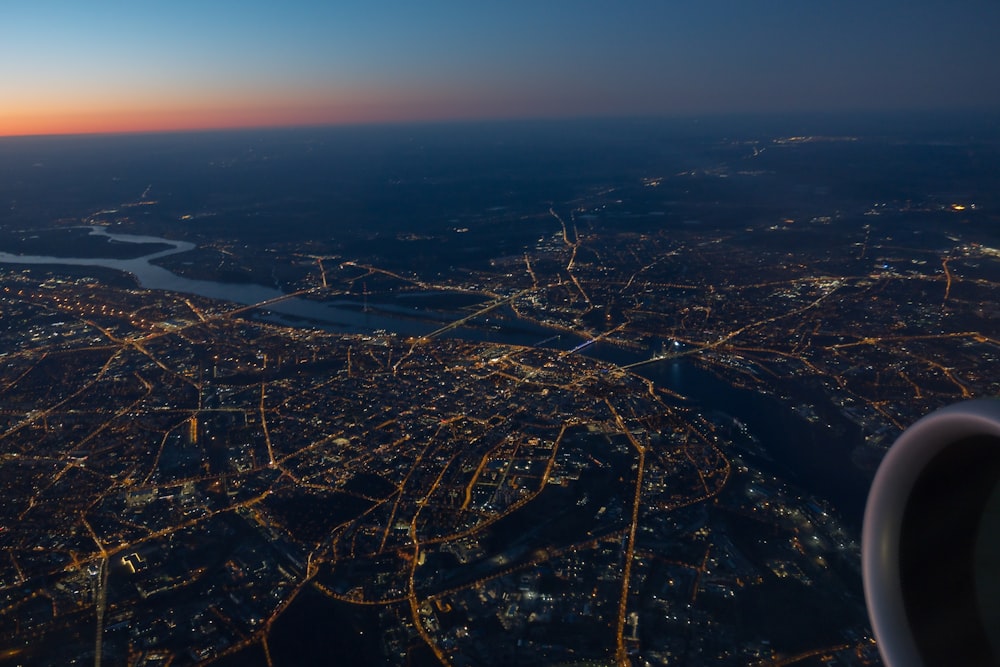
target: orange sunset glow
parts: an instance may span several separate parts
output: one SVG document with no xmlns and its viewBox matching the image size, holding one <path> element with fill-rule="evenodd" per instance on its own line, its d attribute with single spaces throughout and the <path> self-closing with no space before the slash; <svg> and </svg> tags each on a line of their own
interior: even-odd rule
<svg viewBox="0 0 1000 667">
<path fill-rule="evenodd" d="M 229 129 L 274 126 L 293 126 L 400 121 L 414 119 L 414 115 L 432 118 L 436 115 L 432 108 L 419 109 L 410 104 L 393 105 L 376 95 L 320 99 L 287 100 L 276 94 L 275 99 L 199 100 L 183 103 L 172 101 L 81 102 L 72 100 L 15 105 L 0 109 L 0 136 L 147 132 L 212 129 Z"/>
<path fill-rule="evenodd" d="M 247 94 L 179 96 L 175 99 L 159 96 L 91 101 L 87 99 L 41 99 L 0 108 L 0 136 L 123 133 L 327 125 L 414 122 L 503 118 L 573 116 L 565 107 L 566 102 L 586 101 L 584 97 L 534 95 L 526 98 L 495 91 L 455 92 L 428 86 L 423 89 L 337 91 L 315 94 L 284 90 L 253 96 Z M 605 110 L 601 104 L 592 104 L 590 109 Z"/>
<path fill-rule="evenodd" d="M 994 109 L 1000 107 L 1000 61 L 995 36 L 1000 10 L 959 6 L 919 15 L 881 3 L 847 12 L 833 5 L 788 4 L 788 11 L 725 0 L 687 5 L 643 3 L 627 13 L 612 4 L 590 3 L 586 9 L 562 0 L 531 8 L 446 1 L 431 7 L 401 3 L 379 8 L 295 0 L 288 3 L 234 2 L 117 3 L 40 0 L 4 7 L 0 27 L 0 136 L 47 134 L 108 133 L 329 124 L 612 116 L 668 116 L 697 114 L 934 109 Z M 908 25 L 887 31 L 890 20 L 905 19 Z"/>
</svg>

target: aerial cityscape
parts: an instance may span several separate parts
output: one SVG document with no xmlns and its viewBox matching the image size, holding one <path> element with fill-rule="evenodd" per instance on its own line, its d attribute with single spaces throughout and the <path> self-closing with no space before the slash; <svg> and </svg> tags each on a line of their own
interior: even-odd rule
<svg viewBox="0 0 1000 667">
<path fill-rule="evenodd" d="M 639 121 L 441 125 L 4 140 L 0 242 L 0 663 L 144 665 L 448 664 L 881 665 L 861 595 L 858 534 L 867 487 L 883 453 L 903 428 L 932 409 L 966 398 L 1000 394 L 997 317 L 1000 144 L 991 125 L 963 116 L 962 123 L 857 121 L 720 122 L 716 125 Z"/>
<path fill-rule="evenodd" d="M 297 667 L 301 665 L 911 667 L 913 651 L 955 664 L 1000 657 L 1000 579 L 987 518 L 1000 516 L 995 440 L 1000 437 L 1000 406 L 974 401 L 996 428 L 961 430 L 960 455 L 943 460 L 913 436 L 943 407 L 1000 393 L 1000 3 L 683 1 L 420 2 L 35 0 L 6 4 L 0 19 L 0 407 L 0 666 Z"/>
</svg>

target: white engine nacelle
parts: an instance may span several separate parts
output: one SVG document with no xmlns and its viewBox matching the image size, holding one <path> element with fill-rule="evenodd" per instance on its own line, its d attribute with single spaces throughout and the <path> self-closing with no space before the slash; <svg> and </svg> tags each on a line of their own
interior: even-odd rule
<svg viewBox="0 0 1000 667">
<path fill-rule="evenodd" d="M 925 416 L 905 431 L 887 453 L 876 474 L 866 505 L 862 538 L 862 564 L 866 602 L 881 654 L 888 667 L 933 667 L 939 665 L 1000 665 L 1000 400 L 980 399 L 949 406 Z"/>
</svg>

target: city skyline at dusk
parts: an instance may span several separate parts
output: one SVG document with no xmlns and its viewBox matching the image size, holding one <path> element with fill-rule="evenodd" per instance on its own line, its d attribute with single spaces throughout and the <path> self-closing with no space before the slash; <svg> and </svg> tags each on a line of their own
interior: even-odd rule
<svg viewBox="0 0 1000 667">
<path fill-rule="evenodd" d="M 264 2 L 160 5 L 108 2 L 84 5 L 56 0 L 5 8 L 0 37 L 0 57 L 7 64 L 0 76 L 0 136 L 394 122 L 613 116 L 665 116 L 731 113 L 993 109 L 1000 107 L 1000 47 L 992 37 L 1000 27 L 1000 4 L 979 0 L 955 3 L 848 2 L 822 6 L 794 2 L 743 3 L 726 0 L 663 3 L 644 1 L 622 6 L 607 2 L 475 5 L 443 0 L 417 6 L 385 1 L 358 9 L 301 0 L 279 6 Z"/>
</svg>

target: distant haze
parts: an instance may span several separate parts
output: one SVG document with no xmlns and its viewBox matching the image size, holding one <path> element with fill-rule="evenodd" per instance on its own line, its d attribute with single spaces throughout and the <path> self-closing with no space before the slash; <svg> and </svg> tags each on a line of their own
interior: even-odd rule
<svg viewBox="0 0 1000 667">
<path fill-rule="evenodd" d="M 474 2 L 451 0 L 348 3 L 300 0 L 277 2 L 246 0 L 139 2 L 41 0 L 8 4 L 0 12 L 0 135 L 121 132 L 242 127 L 453 120 L 809 111 L 1000 109 L 1000 2 L 985 0 L 906 2 L 899 0 L 816 2 L 808 0 L 636 0 L 632 3 L 597 0 Z"/>
</svg>

